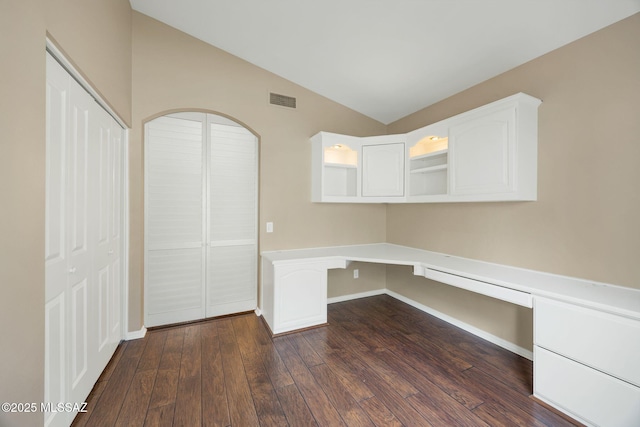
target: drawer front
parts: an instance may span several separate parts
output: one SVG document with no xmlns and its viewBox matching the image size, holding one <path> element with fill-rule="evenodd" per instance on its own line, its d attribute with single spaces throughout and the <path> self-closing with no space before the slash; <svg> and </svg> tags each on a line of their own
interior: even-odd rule
<svg viewBox="0 0 640 427">
<path fill-rule="evenodd" d="M 535 297 L 534 310 L 534 344 L 548 349 L 634 384 L 640 387 L 640 322 L 630 319 L 547 299 Z"/>
<path fill-rule="evenodd" d="M 581 364 L 536 346 L 534 350 L 534 395 L 583 422 L 596 426 L 619 427 L 637 427 L 640 423 L 640 388 L 639 388 Z"/>
<path fill-rule="evenodd" d="M 531 294 L 484 282 L 478 280 L 470 279 L 453 274 L 443 272 L 430 268 L 423 268 L 421 274 L 426 278 L 481 294 L 529 308 L 532 308 L 532 298 Z M 414 268 L 415 275 L 419 268 Z"/>
</svg>

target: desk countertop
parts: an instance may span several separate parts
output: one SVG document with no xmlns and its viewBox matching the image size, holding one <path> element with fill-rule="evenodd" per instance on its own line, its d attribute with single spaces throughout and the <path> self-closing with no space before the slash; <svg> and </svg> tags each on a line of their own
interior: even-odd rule
<svg viewBox="0 0 640 427">
<path fill-rule="evenodd" d="M 263 252 L 262 257 L 274 265 L 303 263 L 312 261 L 339 260 L 413 266 L 415 271 L 419 269 L 433 270 L 532 294 L 534 296 L 546 297 L 600 310 L 640 320 L 640 290 L 565 276 L 508 266 L 387 243 L 370 244 Z"/>
</svg>

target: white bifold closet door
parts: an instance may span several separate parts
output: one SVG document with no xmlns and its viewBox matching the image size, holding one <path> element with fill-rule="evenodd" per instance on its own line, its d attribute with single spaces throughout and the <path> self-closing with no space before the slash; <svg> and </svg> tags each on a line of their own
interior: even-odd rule
<svg viewBox="0 0 640 427">
<path fill-rule="evenodd" d="M 257 177 L 258 163 L 257 138 L 249 130 L 223 117 L 202 113 L 177 113 L 151 120 L 145 127 L 145 326 L 175 323 L 252 310 L 257 307 Z"/>
<path fill-rule="evenodd" d="M 83 402 L 110 359 L 123 336 L 121 317 L 123 270 L 122 229 L 124 218 L 123 205 L 123 179 L 124 131 L 118 124 L 71 76 L 51 55 L 47 54 L 46 119 L 45 286 L 45 376 L 44 403 Z M 75 414 L 68 412 L 44 411 L 44 426 L 69 426 Z"/>
</svg>

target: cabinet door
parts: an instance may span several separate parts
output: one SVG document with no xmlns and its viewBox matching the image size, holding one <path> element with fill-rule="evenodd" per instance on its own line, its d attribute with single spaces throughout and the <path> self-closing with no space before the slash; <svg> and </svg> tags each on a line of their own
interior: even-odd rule
<svg viewBox="0 0 640 427">
<path fill-rule="evenodd" d="M 363 145 L 362 150 L 362 196 L 367 197 L 377 197 L 404 196 L 404 166 L 405 154 L 404 143 L 390 143 L 392 144 L 368 145 Z"/>
<path fill-rule="evenodd" d="M 515 173 L 516 153 L 515 120 L 516 114 L 515 107 L 487 114 L 454 125 L 450 128 L 449 141 L 450 169 L 450 191 L 452 195 L 468 195 L 512 192 L 516 190 Z"/>
</svg>

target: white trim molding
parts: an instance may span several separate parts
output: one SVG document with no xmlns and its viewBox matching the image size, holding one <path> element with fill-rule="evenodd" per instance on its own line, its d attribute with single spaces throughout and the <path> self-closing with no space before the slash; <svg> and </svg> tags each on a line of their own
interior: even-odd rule
<svg viewBox="0 0 640 427">
<path fill-rule="evenodd" d="M 141 339 L 145 337 L 147 331 L 146 327 L 142 326 L 141 330 L 136 331 L 126 332 L 125 339 L 127 341 L 139 339 Z"/>
<path fill-rule="evenodd" d="M 353 294 L 345 295 L 334 297 L 328 298 L 327 303 L 329 304 L 342 302 L 357 299 L 373 296 L 387 294 L 387 289 L 379 289 L 377 290 L 369 291 Z"/>
</svg>

